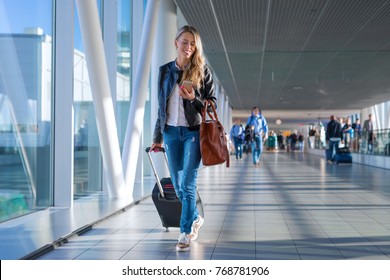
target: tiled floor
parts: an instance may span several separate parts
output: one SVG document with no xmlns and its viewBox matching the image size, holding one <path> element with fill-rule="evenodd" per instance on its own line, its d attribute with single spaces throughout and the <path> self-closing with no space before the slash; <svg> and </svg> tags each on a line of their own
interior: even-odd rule
<svg viewBox="0 0 390 280">
<path fill-rule="evenodd" d="M 177 253 L 174 249 L 179 232 L 177 228 L 173 228 L 168 232 L 163 228 L 151 199 L 149 198 L 121 213 L 94 225 L 92 229 L 84 234 L 70 238 L 69 242 L 40 257 L 40 259 L 111 259 L 115 260 L 170 259 L 246 259 L 287 260 L 302 259 L 306 260 L 369 259 L 390 260 L 390 171 L 358 164 L 348 165 L 328 165 L 322 157 L 296 153 L 264 153 L 261 168 L 253 168 L 249 156 L 242 161 L 233 161 L 228 169 L 222 166 L 203 169 L 198 180 L 199 191 L 202 197 L 205 210 L 205 222 L 197 241 L 193 242 L 191 252 Z"/>
</svg>

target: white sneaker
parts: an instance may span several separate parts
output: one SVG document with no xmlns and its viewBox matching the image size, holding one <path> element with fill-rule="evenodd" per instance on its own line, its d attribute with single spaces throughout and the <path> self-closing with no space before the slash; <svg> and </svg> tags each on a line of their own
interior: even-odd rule
<svg viewBox="0 0 390 280">
<path fill-rule="evenodd" d="M 185 233 L 181 233 L 179 237 L 178 242 L 176 246 L 176 251 L 181 252 L 190 251 L 190 240 L 191 242 L 189 235 Z"/>
<path fill-rule="evenodd" d="M 191 234 L 190 232 L 189 236 L 192 242 L 198 238 L 199 231 L 202 226 L 204 222 L 204 219 L 199 215 L 197 219 L 193 222 Z"/>
</svg>

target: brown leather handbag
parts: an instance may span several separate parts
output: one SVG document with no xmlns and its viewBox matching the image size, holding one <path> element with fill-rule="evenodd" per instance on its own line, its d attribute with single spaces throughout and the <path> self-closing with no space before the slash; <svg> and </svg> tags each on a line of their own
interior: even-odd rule
<svg viewBox="0 0 390 280">
<path fill-rule="evenodd" d="M 202 110 L 202 122 L 200 126 L 200 145 L 202 161 L 203 165 L 208 166 L 217 165 L 226 162 L 226 167 L 229 167 L 230 162 L 226 134 L 223 126 L 220 122 L 213 102 L 205 100 L 205 109 Z M 212 107 L 212 113 L 207 110 L 208 106 Z M 209 117 L 209 119 L 206 119 L 206 110 Z"/>
</svg>

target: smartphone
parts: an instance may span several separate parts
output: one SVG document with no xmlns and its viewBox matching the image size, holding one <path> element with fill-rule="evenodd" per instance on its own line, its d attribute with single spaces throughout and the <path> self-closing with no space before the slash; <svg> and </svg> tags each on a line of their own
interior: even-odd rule
<svg viewBox="0 0 390 280">
<path fill-rule="evenodd" d="M 182 82 L 182 86 L 184 86 L 189 92 L 192 91 L 192 87 L 193 85 L 191 81 L 185 80 Z"/>
</svg>

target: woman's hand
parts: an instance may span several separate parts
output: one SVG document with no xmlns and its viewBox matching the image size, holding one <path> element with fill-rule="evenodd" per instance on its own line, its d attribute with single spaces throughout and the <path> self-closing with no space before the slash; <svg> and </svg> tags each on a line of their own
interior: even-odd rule
<svg viewBox="0 0 390 280">
<path fill-rule="evenodd" d="M 158 149 L 163 148 L 163 144 L 157 143 L 153 143 L 150 148 L 151 151 L 155 150 L 153 149 Z"/>
<path fill-rule="evenodd" d="M 191 101 L 195 99 L 195 92 L 193 88 L 191 88 L 191 91 L 188 91 L 184 86 L 180 86 L 180 90 L 179 95 L 184 99 L 190 100 Z"/>
</svg>

